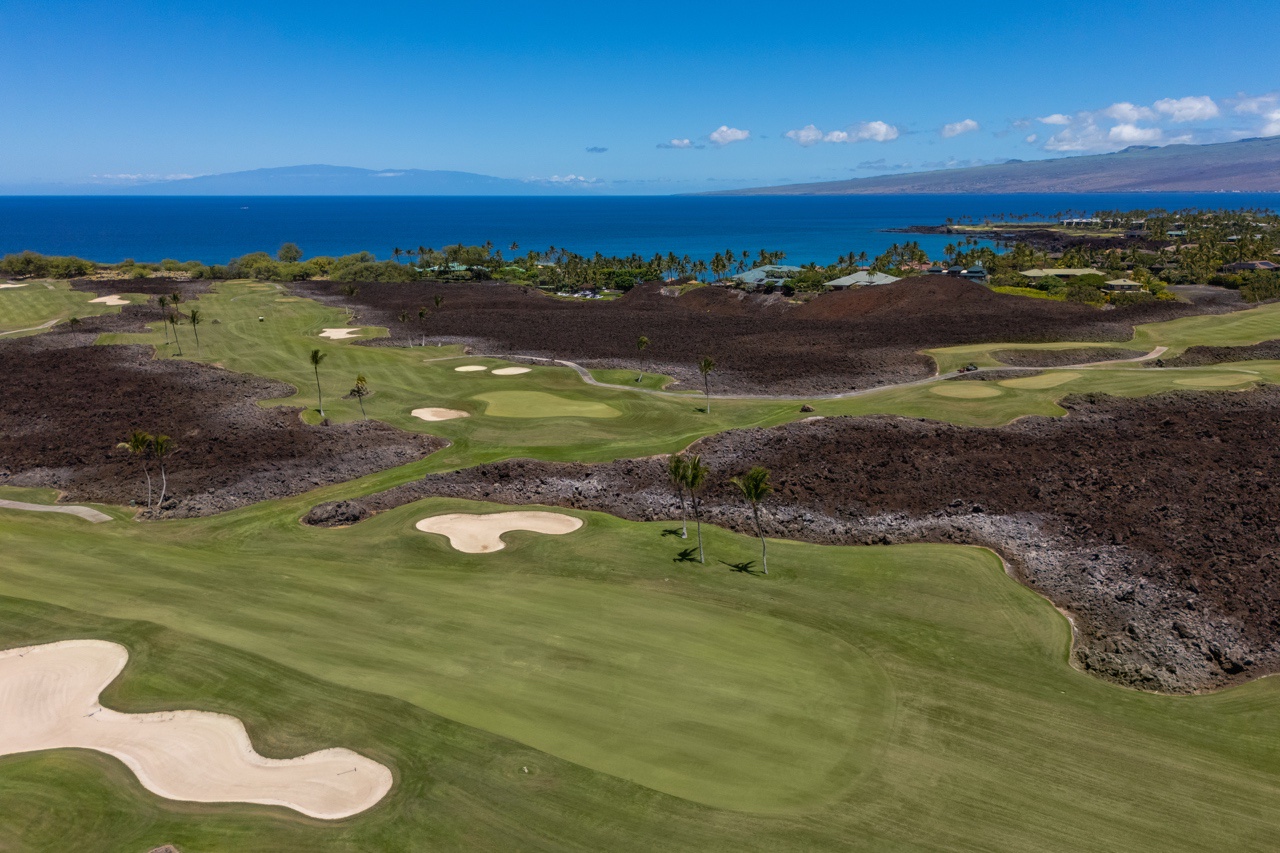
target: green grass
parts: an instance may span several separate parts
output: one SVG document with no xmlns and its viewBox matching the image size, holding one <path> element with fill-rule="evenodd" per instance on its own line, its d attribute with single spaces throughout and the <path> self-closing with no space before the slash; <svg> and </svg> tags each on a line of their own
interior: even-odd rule
<svg viewBox="0 0 1280 853">
<path fill-rule="evenodd" d="M 675 381 L 673 377 L 662 374 L 638 372 L 634 370 L 618 369 L 592 369 L 588 372 L 597 382 L 631 388 L 640 388 L 652 390 L 664 390 Z M 696 393 L 693 389 L 681 389 L 686 390 Z M 641 381 L 637 383 L 636 378 L 640 377 Z"/>
<path fill-rule="evenodd" d="M 97 296 L 93 293 L 74 291 L 66 281 L 36 281 L 26 282 L 25 287 L 0 289 L 0 332 L 34 328 L 53 320 L 64 321 L 73 317 L 82 318 L 121 311 L 120 307 L 90 302 Z M 121 297 L 133 302 L 145 301 L 146 297 L 135 294 L 121 293 Z M 119 282 L 123 291 L 128 288 L 128 282 Z"/>
<path fill-rule="evenodd" d="M 672 561 L 687 543 L 662 534 L 668 523 L 636 524 L 585 512 L 586 527 L 566 536 L 510 533 L 506 550 L 488 555 L 463 555 L 411 526 L 427 514 L 489 507 L 436 499 L 390 511 L 348 529 L 314 530 L 296 524 L 312 495 L 203 520 L 90 526 L 75 519 L 0 511 L 5 567 L 0 583 L 0 646 L 91 636 L 123 642 L 134 656 L 106 703 L 127 710 L 201 708 L 239 715 L 264 753 L 277 757 L 342 744 L 392 765 L 398 782 L 386 801 L 364 814 L 331 824 L 276 808 L 174 803 L 151 796 L 116 762 L 87 752 L 56 752 L 0 758 L 0 848 L 49 849 L 74 838 L 79 849 L 134 850 L 169 841 L 185 849 L 672 849 L 1265 850 L 1280 829 L 1280 685 L 1273 678 L 1213 695 L 1175 698 L 1123 691 L 1068 667 L 1069 625 L 1048 603 L 1007 577 L 990 551 L 939 545 L 844 549 L 775 541 L 768 578 L 729 569 L 758 556 L 755 540 L 708 528 L 708 566 Z"/>
<path fill-rule="evenodd" d="M 1032 287 L 1000 286 L 992 286 L 990 289 L 997 293 L 1008 295 L 1021 296 L 1032 298 L 1047 299 L 1057 301 L 1065 301 L 1065 295 L 1060 293 L 1052 293 Z"/>
</svg>

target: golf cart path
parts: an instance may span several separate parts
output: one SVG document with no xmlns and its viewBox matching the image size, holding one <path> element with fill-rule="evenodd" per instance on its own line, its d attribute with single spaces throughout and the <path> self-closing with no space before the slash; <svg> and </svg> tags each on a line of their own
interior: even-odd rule
<svg viewBox="0 0 1280 853">
<path fill-rule="evenodd" d="M 111 516 L 86 506 L 70 505 L 51 505 L 30 503 L 0 499 L 0 509 L 7 509 L 38 512 L 49 512 L 73 515 L 93 523 L 100 523 L 112 520 Z"/>
<path fill-rule="evenodd" d="M 18 329 L 0 332 L 0 336 L 22 333 L 23 332 L 38 331 L 50 328 L 60 321 L 58 319 L 54 319 L 38 326 L 24 329 Z"/>
</svg>

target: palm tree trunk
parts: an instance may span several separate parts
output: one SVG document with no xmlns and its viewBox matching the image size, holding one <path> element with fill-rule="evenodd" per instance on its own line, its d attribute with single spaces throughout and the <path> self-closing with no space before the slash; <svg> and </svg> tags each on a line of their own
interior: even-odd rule
<svg viewBox="0 0 1280 853">
<path fill-rule="evenodd" d="M 162 477 L 162 486 L 159 500 L 157 503 L 157 508 L 161 509 L 163 504 L 167 488 L 167 475 L 165 466 L 162 460 L 160 466 Z"/>
<path fill-rule="evenodd" d="M 367 420 L 367 415 L 364 408 L 363 403 L 363 398 L 362 396 L 358 398 L 362 414 L 362 419 Z"/>
<path fill-rule="evenodd" d="M 704 392 L 706 399 L 706 413 L 709 415 L 710 411 L 709 377 L 704 373 Z"/>
<path fill-rule="evenodd" d="M 152 505 L 152 484 L 149 472 L 149 467 L 143 461 L 144 472 L 146 479 L 148 496 L 147 499 L 147 506 L 150 511 Z"/>
<path fill-rule="evenodd" d="M 318 365 L 314 365 L 317 388 L 318 400 L 318 410 L 322 417 L 324 417 L 323 407 L 322 394 L 318 373 Z"/>
<path fill-rule="evenodd" d="M 681 503 L 682 521 L 682 530 L 681 539 L 687 539 L 687 508 L 684 494 L 684 490 L 681 486 L 677 488 L 679 498 Z"/>
<path fill-rule="evenodd" d="M 699 503 L 696 494 L 693 494 L 692 500 L 697 528 L 697 532 L 699 555 L 699 562 L 705 565 L 705 557 L 703 549 L 703 542 L 702 538 L 699 508 Z"/>
<path fill-rule="evenodd" d="M 768 576 L 767 557 L 767 549 L 766 542 L 761 525 L 758 511 L 758 507 L 753 501 L 752 505 L 754 520 L 758 535 L 761 541 L 762 549 L 762 565 L 764 574 Z"/>
</svg>

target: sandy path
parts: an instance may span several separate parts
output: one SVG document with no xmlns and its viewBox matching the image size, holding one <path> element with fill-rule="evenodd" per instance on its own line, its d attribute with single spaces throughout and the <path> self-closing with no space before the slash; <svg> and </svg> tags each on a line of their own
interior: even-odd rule
<svg viewBox="0 0 1280 853">
<path fill-rule="evenodd" d="M 422 420 L 431 422 L 448 420 L 469 417 L 469 413 L 465 411 L 445 408 L 426 407 L 413 410 L 411 415 Z"/>
<path fill-rule="evenodd" d="M 108 522 L 112 520 L 111 516 L 88 507 L 73 505 L 55 505 L 37 504 L 0 499 L 0 509 L 8 509 L 37 512 L 49 512 L 73 515 L 94 523 Z"/>
<path fill-rule="evenodd" d="M 234 717 L 194 710 L 125 715 L 99 705 L 98 694 L 119 675 L 128 658 L 128 651 L 118 644 L 95 640 L 72 640 L 0 652 L 0 755 L 64 748 L 87 748 L 119 758 L 149 791 L 169 799 L 202 802 L 244 802 L 284 806 L 320 819 L 336 819 L 353 815 L 374 805 L 390 790 L 393 775 L 386 767 L 349 750 L 336 747 L 285 760 L 264 758 L 255 752 L 242 723 Z"/>
<path fill-rule="evenodd" d="M 90 299 L 90 303 L 103 304 L 110 306 L 124 306 L 130 304 L 128 300 L 124 299 L 117 294 Z"/>
<path fill-rule="evenodd" d="M 467 553 L 489 553 L 506 548 L 501 536 L 509 531 L 523 530 L 552 535 L 563 535 L 579 529 L 583 523 L 579 518 L 559 513 L 535 511 L 515 511 L 489 514 L 452 513 L 421 519 L 415 526 L 419 531 L 445 535 L 454 549 Z"/>
<path fill-rule="evenodd" d="M 342 340 L 360 336 L 361 329 L 343 328 L 325 328 L 319 334 L 320 337 L 326 338 L 332 340 Z"/>
</svg>

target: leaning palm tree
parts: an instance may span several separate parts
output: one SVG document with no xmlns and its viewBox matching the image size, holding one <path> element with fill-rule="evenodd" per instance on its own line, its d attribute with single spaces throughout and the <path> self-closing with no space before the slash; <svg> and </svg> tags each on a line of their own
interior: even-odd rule
<svg viewBox="0 0 1280 853">
<path fill-rule="evenodd" d="M 706 411 L 709 415 L 710 409 L 709 374 L 715 369 L 716 365 L 713 359 L 708 356 L 703 356 L 698 363 L 698 369 L 704 381 L 704 391 L 706 399 Z"/>
<path fill-rule="evenodd" d="M 759 509 L 760 504 L 773 489 L 769 480 L 770 474 L 769 469 L 756 465 L 741 477 L 732 478 L 731 482 L 737 486 L 751 507 L 756 531 L 760 539 L 762 548 L 762 565 L 764 574 L 768 575 L 766 540 L 764 536 L 760 520 Z"/>
<path fill-rule="evenodd" d="M 181 315 L 176 310 L 168 315 L 168 320 L 173 330 L 174 341 L 177 347 L 177 355 L 180 356 L 183 354 L 178 334 L 178 317 Z"/>
<path fill-rule="evenodd" d="M 682 518 L 682 528 L 681 539 L 687 539 L 687 506 L 685 496 L 685 484 L 687 461 L 681 454 L 672 454 L 669 460 L 668 469 L 668 475 L 680 501 Z"/>
<path fill-rule="evenodd" d="M 126 441 L 120 442 L 116 447 L 126 450 L 132 455 L 140 460 L 143 468 L 147 487 L 147 506 L 149 510 L 152 505 L 152 485 L 147 460 L 152 450 L 154 438 L 150 434 L 137 430 L 133 430 Z"/>
<path fill-rule="evenodd" d="M 637 342 L 637 346 L 638 352 L 642 354 L 649 345 L 650 343 L 649 339 L 643 335 L 639 335 Z M 638 383 L 643 380 L 643 369 L 635 380 Z"/>
<path fill-rule="evenodd" d="M 162 485 L 157 507 L 162 509 L 167 488 L 167 474 L 165 459 L 176 449 L 176 445 L 169 436 L 163 435 L 152 436 L 150 444 L 151 451 L 158 460 L 162 478 Z"/>
<path fill-rule="evenodd" d="M 321 362 L 326 358 L 327 354 L 318 349 L 313 349 L 310 354 L 310 362 L 313 366 L 317 386 L 318 406 L 318 410 L 322 418 L 324 417 L 322 394 L 318 373 L 318 369 Z"/>
<path fill-rule="evenodd" d="M 685 471 L 684 484 L 690 495 L 697 529 L 699 556 L 699 562 L 705 564 L 705 557 L 701 532 L 699 490 L 704 483 L 709 470 L 701 461 L 700 455 L 695 454 L 688 458 L 685 464 Z"/>
<path fill-rule="evenodd" d="M 167 317 L 168 317 L 167 307 L 169 303 L 169 298 L 165 295 L 158 296 L 158 304 L 162 314 L 162 325 L 166 339 L 166 344 L 169 344 L 168 325 Z"/>
<path fill-rule="evenodd" d="M 367 420 L 367 416 L 363 404 L 363 399 L 371 393 L 368 387 L 366 378 L 363 374 L 359 374 L 356 378 L 355 386 L 351 390 L 350 395 L 356 398 L 359 402 L 363 418 Z"/>
<path fill-rule="evenodd" d="M 188 319 L 191 326 L 196 340 L 198 351 L 200 346 L 198 335 L 198 326 L 202 321 L 201 313 L 199 309 L 193 307 L 189 312 Z"/>
</svg>

